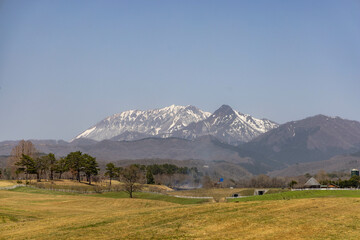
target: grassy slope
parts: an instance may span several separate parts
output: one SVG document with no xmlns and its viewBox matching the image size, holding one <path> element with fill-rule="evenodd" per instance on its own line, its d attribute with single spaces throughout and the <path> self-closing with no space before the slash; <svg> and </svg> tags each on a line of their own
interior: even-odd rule
<svg viewBox="0 0 360 240">
<path fill-rule="evenodd" d="M 242 198 L 232 199 L 228 199 L 229 202 L 237 202 L 242 201 L 240 202 L 253 201 L 276 200 L 302 199 L 309 198 L 321 198 L 328 197 L 332 198 L 337 197 L 350 197 L 359 198 L 360 196 L 360 191 L 356 190 L 306 190 L 304 191 L 292 191 L 276 193 L 271 194 L 267 194 L 260 196 L 254 196 Z"/>
<path fill-rule="evenodd" d="M 201 238 L 228 239 L 357 239 L 360 228 L 360 207 L 359 209 L 360 199 L 354 198 L 327 198 L 245 202 L 231 203 L 221 203 L 194 205 L 182 205 L 161 201 L 152 201 L 141 199 L 128 199 L 100 198 L 81 195 L 56 195 L 27 193 L 1 190 L 0 195 L 0 239 L 125 239 L 172 239 L 176 238 L 187 239 Z"/>
</svg>

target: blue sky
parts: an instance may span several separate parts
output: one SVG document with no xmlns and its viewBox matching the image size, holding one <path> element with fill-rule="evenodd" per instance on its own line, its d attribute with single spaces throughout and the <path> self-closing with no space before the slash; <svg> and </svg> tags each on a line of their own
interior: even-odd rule
<svg viewBox="0 0 360 240">
<path fill-rule="evenodd" d="M 87 128 L 109 115 L 131 109 L 151 109 L 172 105 L 194 105 L 204 110 L 213 112 L 224 103 L 241 112 L 282 123 L 303 118 L 320 113 L 360 121 L 360 1 L 256 1 L 69 1 L 36 1 L 2 0 L 0 7 L 0 140 L 31 139 L 70 139 Z"/>
</svg>

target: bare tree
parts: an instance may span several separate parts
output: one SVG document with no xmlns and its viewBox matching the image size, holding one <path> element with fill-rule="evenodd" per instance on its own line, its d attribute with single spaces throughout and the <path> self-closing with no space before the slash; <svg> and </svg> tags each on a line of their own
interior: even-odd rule
<svg viewBox="0 0 360 240">
<path fill-rule="evenodd" d="M 23 155 L 26 155 L 32 158 L 36 158 L 38 156 L 38 152 L 32 142 L 30 141 L 21 140 L 18 144 L 18 145 L 13 148 L 11 152 L 11 155 L 7 164 L 8 169 L 10 169 L 11 175 L 14 176 L 18 168 L 15 164 L 20 161 Z"/>
<path fill-rule="evenodd" d="M 326 171 L 325 171 L 321 169 L 321 170 L 318 171 L 316 175 L 316 179 L 321 183 L 327 181 L 328 179 L 328 177 Z"/>
<path fill-rule="evenodd" d="M 129 195 L 131 199 L 133 196 L 133 192 L 134 192 L 141 189 L 142 185 L 138 183 L 140 180 L 142 176 L 141 176 L 143 173 L 139 167 L 135 165 L 130 165 L 122 170 L 120 174 L 121 177 L 125 184 L 125 190 Z"/>
</svg>

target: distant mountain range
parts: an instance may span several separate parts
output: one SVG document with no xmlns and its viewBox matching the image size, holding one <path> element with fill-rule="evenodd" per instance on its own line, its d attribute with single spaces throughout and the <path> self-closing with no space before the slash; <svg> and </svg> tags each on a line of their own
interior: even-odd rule
<svg viewBox="0 0 360 240">
<path fill-rule="evenodd" d="M 79 150 L 94 156 L 102 163 L 111 161 L 116 162 L 174 162 L 183 161 L 198 167 L 202 171 L 212 176 L 222 176 L 237 179 L 263 173 L 268 173 L 277 176 L 313 173 L 321 169 L 332 171 L 344 171 L 348 168 L 360 168 L 360 122 L 318 115 L 301 120 L 288 122 L 279 126 L 268 120 L 261 120 L 236 112 L 228 106 L 224 105 L 212 114 L 204 112 L 192 106 L 183 107 L 179 106 L 171 106 L 167 108 L 142 112 L 138 111 L 120 113 L 104 120 L 84 132 L 70 142 L 50 140 L 32 140 L 36 148 L 41 152 L 47 153 L 52 152 L 57 156 L 66 156 L 69 152 Z M 18 141 L 0 142 L 0 161 L 4 161 Z M 126 130 L 119 130 L 119 126 L 125 126 Z M 93 139 L 103 139 L 99 141 Z M 5 164 L 0 162 L 0 166 Z"/>
<path fill-rule="evenodd" d="M 172 105 L 172 106 L 159 109 L 143 111 L 137 110 L 126 111 L 106 118 L 78 135 L 74 139 L 84 138 L 99 141 L 103 140 L 130 141 L 142 139 L 150 137 L 164 138 L 175 137 L 193 140 L 200 136 L 211 135 L 223 142 L 235 145 L 249 141 L 267 131 L 279 127 L 276 123 L 266 119 L 258 119 L 246 114 L 242 114 L 234 110 L 230 106 L 224 105 L 222 106 L 212 114 L 201 110 L 193 106 L 178 106 Z"/>
</svg>

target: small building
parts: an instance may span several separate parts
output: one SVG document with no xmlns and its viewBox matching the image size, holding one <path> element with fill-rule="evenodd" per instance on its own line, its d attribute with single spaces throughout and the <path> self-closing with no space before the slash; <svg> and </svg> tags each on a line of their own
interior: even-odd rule
<svg viewBox="0 0 360 240">
<path fill-rule="evenodd" d="M 352 169 L 351 172 L 351 177 L 355 176 L 359 176 L 359 170 L 357 169 Z"/>
<path fill-rule="evenodd" d="M 304 188 L 320 188 L 321 186 L 321 185 L 315 178 L 312 177 L 304 184 Z"/>
</svg>

